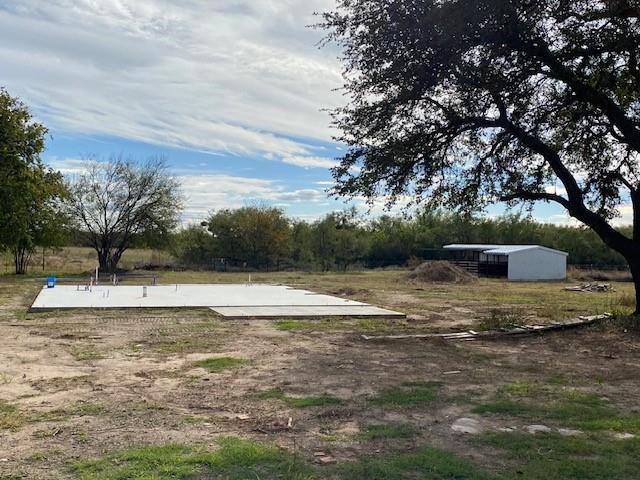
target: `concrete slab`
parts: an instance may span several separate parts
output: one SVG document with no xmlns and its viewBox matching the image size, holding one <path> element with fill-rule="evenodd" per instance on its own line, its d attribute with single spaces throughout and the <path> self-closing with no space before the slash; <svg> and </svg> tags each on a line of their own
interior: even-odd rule
<svg viewBox="0 0 640 480">
<path fill-rule="evenodd" d="M 295 317 L 316 317 L 335 316 L 368 317 L 405 318 L 404 314 L 397 312 L 368 305 L 337 305 L 335 306 L 255 306 L 233 307 L 211 307 L 211 310 L 227 318 L 272 318 Z"/>
<path fill-rule="evenodd" d="M 125 285 L 114 286 L 100 285 L 86 291 L 84 286 L 59 285 L 54 288 L 43 288 L 32 305 L 32 310 L 76 308 L 164 308 L 187 307 L 211 307 L 224 316 L 235 317 L 314 316 L 337 315 L 374 316 L 397 316 L 402 314 L 370 306 L 368 304 L 281 285 L 247 284 L 179 284 L 174 285 L 139 286 Z M 312 314 L 313 309 L 319 313 Z"/>
</svg>

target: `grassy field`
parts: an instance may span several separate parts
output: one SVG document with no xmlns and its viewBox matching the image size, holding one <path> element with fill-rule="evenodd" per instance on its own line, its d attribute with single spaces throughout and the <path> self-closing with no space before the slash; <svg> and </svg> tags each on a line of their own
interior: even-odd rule
<svg viewBox="0 0 640 480">
<path fill-rule="evenodd" d="M 59 275 L 87 273 L 95 269 L 97 262 L 97 255 L 93 249 L 84 247 L 66 247 L 57 249 L 45 251 L 44 260 L 44 270 L 43 265 L 42 251 L 33 254 L 29 263 L 28 274 L 34 276 L 40 276 L 54 272 Z M 171 255 L 164 251 L 145 249 L 130 249 L 125 252 L 119 266 L 125 269 L 133 269 L 139 264 L 163 264 L 173 261 Z M 9 274 L 14 274 L 13 256 L 5 252 L 0 254 L 0 273 Z"/>
<path fill-rule="evenodd" d="M 41 283 L 34 275 L 19 278 L 6 274 L 0 280 L 0 479 L 310 479 L 636 479 L 640 464 L 639 354 L 640 329 L 623 317 L 633 309 L 632 284 L 615 282 L 611 293 L 565 292 L 566 282 L 516 283 L 484 279 L 470 285 L 407 283 L 401 270 L 319 274 L 288 272 L 251 275 L 254 282 L 284 283 L 364 301 L 410 314 L 402 321 L 340 319 L 251 321 L 225 321 L 206 309 L 129 311 L 75 311 L 34 314 L 26 312 Z M 439 340 L 364 341 L 360 333 L 393 333 L 496 328 L 515 324 L 546 321 L 608 311 L 621 317 L 591 328 L 538 336 L 457 343 Z M 249 275 L 199 272 L 160 272 L 160 283 L 245 282 Z M 85 250 L 60 253 L 58 274 L 83 273 L 93 267 Z M 147 261 L 150 252 L 131 252 L 128 262 Z"/>
</svg>

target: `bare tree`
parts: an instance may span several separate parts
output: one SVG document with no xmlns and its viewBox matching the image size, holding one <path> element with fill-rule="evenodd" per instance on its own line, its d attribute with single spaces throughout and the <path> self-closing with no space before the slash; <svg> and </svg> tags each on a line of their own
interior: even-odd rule
<svg viewBox="0 0 640 480">
<path fill-rule="evenodd" d="M 176 227 L 182 204 L 179 182 L 168 174 L 166 162 L 163 158 L 153 157 L 142 163 L 138 163 L 118 157 L 113 157 L 107 163 L 88 159 L 86 170 L 76 179 L 69 182 L 70 199 L 69 204 L 70 215 L 80 229 L 88 233 L 90 244 L 97 251 L 100 269 L 111 272 L 115 271 L 123 253 L 129 248 L 133 239 L 138 235 L 151 231 L 161 235 Z"/>
</svg>

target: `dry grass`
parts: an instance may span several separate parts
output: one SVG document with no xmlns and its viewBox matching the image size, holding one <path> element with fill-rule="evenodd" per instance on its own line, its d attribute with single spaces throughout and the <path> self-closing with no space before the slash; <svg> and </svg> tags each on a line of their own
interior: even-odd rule
<svg viewBox="0 0 640 480">
<path fill-rule="evenodd" d="M 65 247 L 52 251 L 48 249 L 45 253 L 45 269 L 42 268 L 42 252 L 35 252 L 29 264 L 28 273 L 32 275 L 42 275 L 52 273 L 59 274 L 63 273 L 68 274 L 89 273 L 95 269 L 97 262 L 97 254 L 93 249 L 84 247 Z M 120 263 L 121 268 L 130 270 L 138 266 L 169 264 L 173 259 L 169 254 L 163 251 L 146 249 L 130 249 L 125 252 Z M 13 261 L 12 257 L 6 253 L 0 253 L 0 273 L 10 274 L 14 272 Z"/>
<path fill-rule="evenodd" d="M 567 273 L 567 278 L 572 281 L 582 282 L 603 281 L 609 281 L 624 282 L 632 280 L 630 272 L 627 270 L 609 270 L 587 269 L 581 269 L 574 267 L 569 267 Z"/>
</svg>

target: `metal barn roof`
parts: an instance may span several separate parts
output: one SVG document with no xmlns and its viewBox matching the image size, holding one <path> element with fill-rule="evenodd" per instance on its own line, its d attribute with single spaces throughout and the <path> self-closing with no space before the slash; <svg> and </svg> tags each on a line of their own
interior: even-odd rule
<svg viewBox="0 0 640 480">
<path fill-rule="evenodd" d="M 569 253 L 559 250 L 553 249 L 539 245 L 509 245 L 487 244 L 452 244 L 443 246 L 444 249 L 453 250 L 457 250 L 478 251 L 486 254 L 505 255 L 509 255 L 510 253 L 534 249 L 539 249 L 567 256 Z"/>
</svg>

